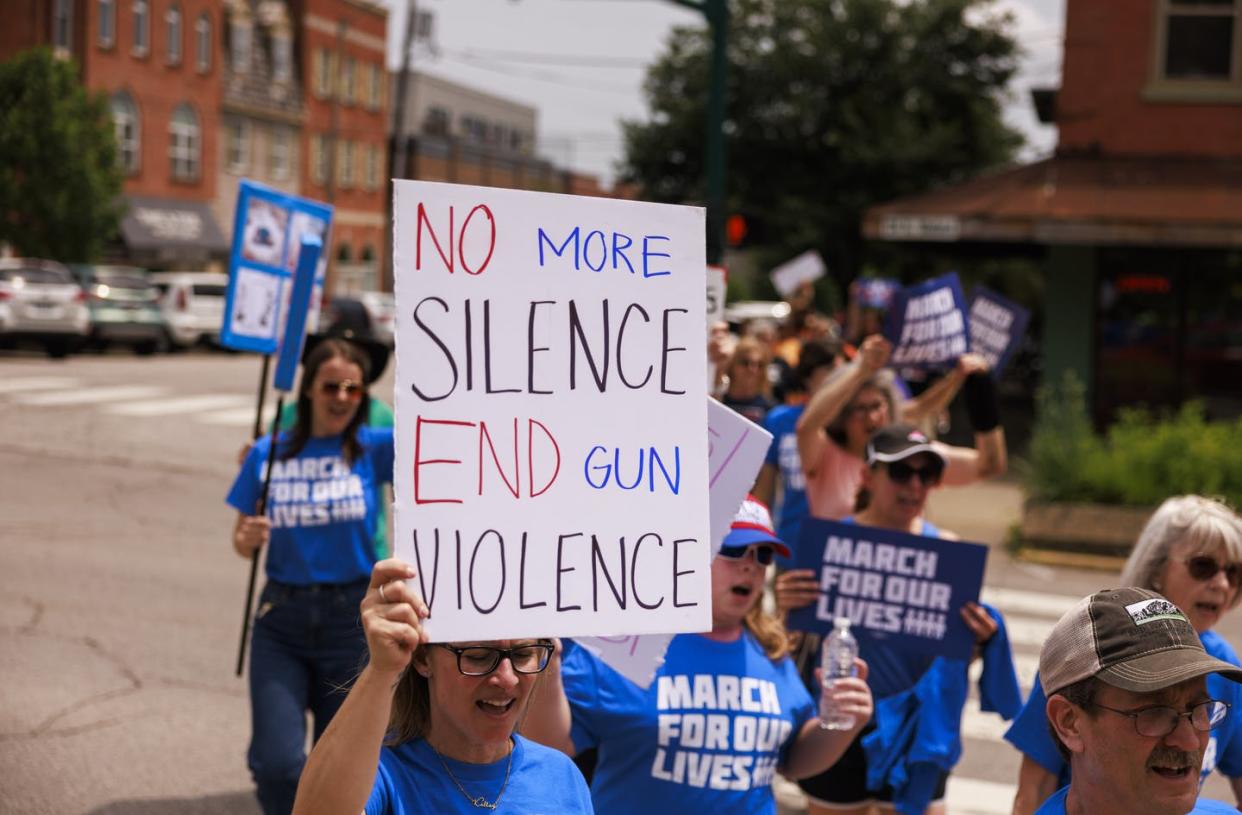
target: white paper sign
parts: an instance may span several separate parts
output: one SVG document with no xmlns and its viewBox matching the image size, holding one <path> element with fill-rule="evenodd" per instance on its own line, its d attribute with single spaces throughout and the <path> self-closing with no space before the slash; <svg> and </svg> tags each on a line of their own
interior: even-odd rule
<svg viewBox="0 0 1242 815">
<path fill-rule="evenodd" d="M 711 620 L 707 413 L 701 389 L 704 378 L 704 211 L 697 208 L 400 180 L 395 187 L 394 264 L 397 303 L 396 376 L 395 554 L 419 570 L 414 581 L 432 611 L 425 628 L 432 641 L 542 636 L 623 635 L 707 630 Z"/>
<path fill-rule="evenodd" d="M 748 493 L 761 467 L 772 439 L 771 434 L 713 399 L 708 398 L 709 436 L 709 462 L 712 554 L 718 550 L 738 509 Z M 648 687 L 661 664 L 671 639 L 670 635 L 629 636 L 576 638 L 577 642 L 590 650 L 615 670 L 643 688 Z"/>
<path fill-rule="evenodd" d="M 771 271 L 770 276 L 774 286 L 783 298 L 787 298 L 795 292 L 799 285 L 805 282 L 811 282 L 823 276 L 826 272 L 824 261 L 816 250 L 808 250 Z"/>
</svg>

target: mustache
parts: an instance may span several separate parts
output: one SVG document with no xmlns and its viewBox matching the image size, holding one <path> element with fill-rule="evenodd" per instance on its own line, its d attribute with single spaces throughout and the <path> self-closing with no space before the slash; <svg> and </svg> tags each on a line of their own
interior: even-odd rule
<svg viewBox="0 0 1242 815">
<path fill-rule="evenodd" d="M 1180 769 L 1184 767 L 1195 769 L 1200 768 L 1202 761 L 1202 751 L 1189 752 L 1169 747 L 1158 747 L 1153 750 L 1146 763 L 1148 767 L 1159 766 L 1167 768 Z"/>
</svg>

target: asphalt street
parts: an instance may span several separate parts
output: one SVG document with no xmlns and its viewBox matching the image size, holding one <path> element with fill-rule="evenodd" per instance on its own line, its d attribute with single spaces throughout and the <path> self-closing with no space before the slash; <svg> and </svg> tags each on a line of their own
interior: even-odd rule
<svg viewBox="0 0 1242 815">
<path fill-rule="evenodd" d="M 201 352 L 139 359 L 119 354 L 75 356 L 60 362 L 14 352 L 0 357 L 0 772 L 0 812 L 91 814 L 257 813 L 244 756 L 250 728 L 246 684 L 233 675 L 248 565 L 233 553 L 227 538 L 235 515 L 222 501 L 253 423 L 260 364 L 254 356 Z M 1114 574 L 1016 562 L 999 546 L 1020 511 L 1021 493 L 1012 482 L 947 492 L 933 505 L 932 519 L 972 539 L 991 544 L 985 596 L 1006 611 L 1023 681 L 1029 680 L 1041 640 L 1069 602 L 1112 581 Z M 965 754 L 950 786 L 950 812 L 1007 814 L 1019 758 L 999 740 L 1005 723 L 967 707 Z M 1219 630 L 1234 643 L 1242 642 L 1242 614 L 1234 613 Z M 1207 792 L 1228 801 L 1228 789 L 1215 777 Z M 391 400 L 391 365 L 376 393 Z"/>
</svg>

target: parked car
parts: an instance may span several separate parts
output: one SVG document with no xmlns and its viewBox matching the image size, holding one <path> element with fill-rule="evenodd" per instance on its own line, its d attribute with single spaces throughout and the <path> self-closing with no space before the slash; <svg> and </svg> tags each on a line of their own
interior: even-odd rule
<svg viewBox="0 0 1242 815">
<path fill-rule="evenodd" d="M 90 316 L 84 292 L 66 267 L 56 261 L 10 258 L 0 260 L 0 339 L 7 343 L 22 339 L 32 339 L 42 344 L 51 357 L 63 357 L 79 346 L 90 331 Z"/>
<path fill-rule="evenodd" d="M 91 317 L 91 328 L 88 343 L 101 349 L 114 342 L 129 345 L 138 354 L 149 354 L 168 349 L 169 342 L 167 326 L 159 305 L 160 292 L 148 279 L 145 270 L 134 267 L 123 266 L 71 265 L 71 270 L 84 290 Z"/>
<path fill-rule="evenodd" d="M 396 306 L 395 297 L 392 293 L 372 291 L 367 291 L 356 295 L 370 314 L 376 339 L 392 347 L 394 343 L 394 334 L 396 314 Z"/>
<path fill-rule="evenodd" d="M 203 342 L 218 342 L 224 314 L 228 276 L 222 273 L 206 272 L 163 272 L 150 275 L 150 280 L 160 293 L 159 304 L 167 327 L 169 339 L 174 347 L 184 348 Z"/>
</svg>

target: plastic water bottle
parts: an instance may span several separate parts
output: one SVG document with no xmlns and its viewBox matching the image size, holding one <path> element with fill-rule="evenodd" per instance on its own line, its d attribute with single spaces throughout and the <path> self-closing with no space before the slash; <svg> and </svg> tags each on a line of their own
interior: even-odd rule
<svg viewBox="0 0 1242 815">
<path fill-rule="evenodd" d="M 855 676 L 854 661 L 858 654 L 858 643 L 850 632 L 850 619 L 845 617 L 836 617 L 834 621 L 834 629 L 825 642 L 822 654 L 822 680 L 825 691 L 830 691 L 837 679 Z M 830 730 L 848 730 L 854 727 L 855 719 L 854 715 L 837 711 L 833 699 L 826 695 L 821 695 L 820 708 L 821 727 Z"/>
</svg>

